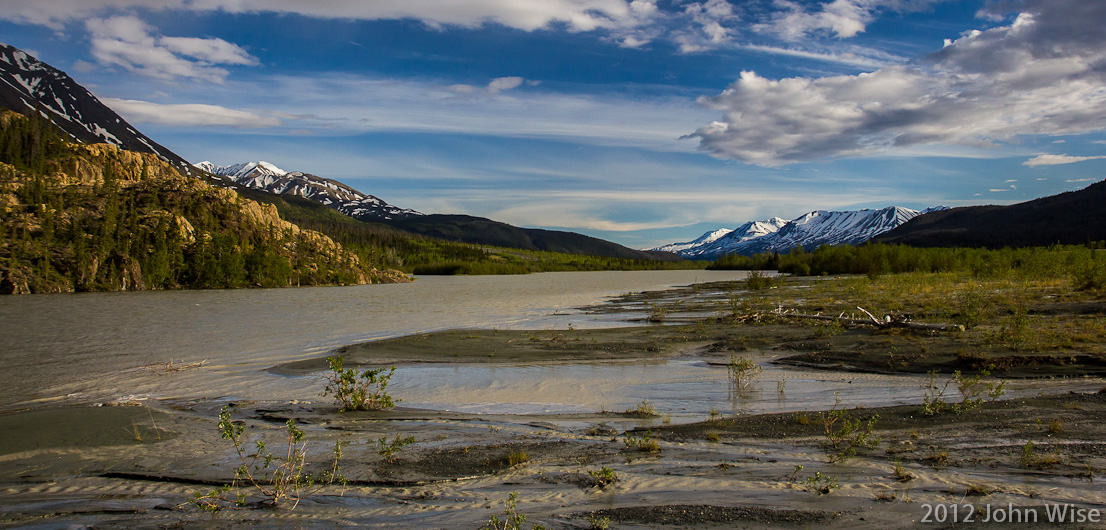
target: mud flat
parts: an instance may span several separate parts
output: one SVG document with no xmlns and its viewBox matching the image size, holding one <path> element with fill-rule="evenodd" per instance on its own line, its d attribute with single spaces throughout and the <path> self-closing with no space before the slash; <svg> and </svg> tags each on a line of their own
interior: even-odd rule
<svg viewBox="0 0 1106 530">
<path fill-rule="evenodd" d="M 517 493 L 515 511 L 548 528 L 676 528 L 949 527 L 958 522 L 1005 528 L 982 515 L 1011 507 L 1040 514 L 1017 528 L 1054 528 L 1043 506 L 1070 505 L 1086 510 L 1106 510 L 1106 493 L 1097 487 L 1106 463 L 1106 403 L 1094 340 L 1102 319 L 1095 299 L 1030 313 L 1045 328 L 1076 321 L 1081 334 L 1050 347 L 1000 334 L 1001 320 L 959 334 L 814 324 L 772 315 L 769 308 L 818 288 L 798 282 L 777 286 L 779 300 L 728 284 L 657 293 L 632 293 L 596 310 L 662 324 L 611 329 L 455 330 L 352 345 L 337 350 L 350 366 L 397 366 L 397 377 L 424 369 L 488 370 L 509 378 L 532 366 L 577 370 L 581 366 L 650 366 L 659 378 L 682 366 L 695 367 L 694 380 L 661 385 L 672 398 L 646 399 L 642 406 L 595 407 L 581 396 L 575 403 L 583 410 L 529 413 L 492 403 L 480 413 L 416 405 L 419 375 L 396 383 L 401 405 L 386 412 L 341 412 L 320 395 L 326 356 L 267 367 L 304 390 L 302 400 L 244 400 L 231 396 L 94 403 L 46 403 L 0 415 L 0 488 L 0 525 L 37 527 L 338 527 L 356 524 L 382 528 L 478 528 L 503 512 L 510 494 Z M 247 506 L 206 513 L 189 503 L 193 496 L 231 482 L 239 462 L 231 445 L 219 435 L 217 416 L 225 404 L 249 443 L 263 438 L 270 449 L 282 448 L 286 421 L 293 420 L 306 435 L 309 471 L 322 471 L 335 441 L 345 443 L 342 472 L 350 483 L 325 487 L 295 506 L 267 507 L 247 488 Z M 936 393 L 958 368 L 967 376 L 991 369 L 979 382 L 1008 385 L 1006 393 L 964 407 L 955 382 Z M 603 374 L 566 393 L 567 400 L 593 386 L 660 388 L 654 375 L 634 375 L 636 381 L 614 381 Z M 913 389 L 896 406 L 849 390 L 869 383 Z M 747 385 L 729 384 L 727 364 L 743 357 L 764 369 Z M 517 389 L 488 387 L 485 395 L 538 402 L 549 399 Z M 415 438 L 389 456 L 381 455 L 379 439 Z M 701 402 L 704 380 L 729 389 L 718 400 Z M 948 407 L 928 415 L 921 402 L 939 398 Z M 202 376 L 206 364 L 163 377 Z M 1065 522 L 1061 528 L 1101 527 L 1091 522 Z M 671 411 L 660 403 L 701 403 Z M 857 427 L 843 435 L 839 428 L 850 422 Z M 920 374 L 939 369 L 935 381 Z M 729 399 L 738 409 L 717 406 Z M 934 321 L 956 316 L 935 313 Z M 954 506 L 960 521 L 948 519 Z"/>
</svg>

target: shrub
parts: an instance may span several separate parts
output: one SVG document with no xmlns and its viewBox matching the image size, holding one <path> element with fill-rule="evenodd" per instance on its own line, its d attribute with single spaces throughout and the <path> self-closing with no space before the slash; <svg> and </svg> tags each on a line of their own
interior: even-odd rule
<svg viewBox="0 0 1106 530">
<path fill-rule="evenodd" d="M 205 510 L 214 512 L 228 505 L 245 506 L 247 497 L 237 485 L 242 481 L 264 497 L 267 504 L 275 506 L 287 501 L 292 503 L 291 509 L 295 508 L 301 499 L 314 493 L 323 487 L 336 483 L 345 484 L 346 480 L 340 473 L 339 463 L 342 457 L 341 443 L 335 443 L 332 466 L 317 476 L 304 472 L 306 461 L 306 444 L 303 431 L 296 427 L 295 419 L 289 419 L 286 424 L 287 440 L 287 449 L 277 454 L 268 450 L 263 440 L 255 441 L 256 451 L 248 455 L 245 447 L 245 426 L 231 421 L 229 406 L 224 406 L 220 413 L 218 426 L 223 438 L 231 441 L 242 465 L 235 470 L 235 477 L 232 483 L 204 494 L 197 492 L 192 503 Z M 233 500 L 227 496 L 233 488 L 236 496 Z"/>
<path fill-rule="evenodd" d="M 873 433 L 874 427 L 879 418 L 878 414 L 871 416 L 867 421 L 851 418 L 849 412 L 840 406 L 840 401 L 835 392 L 836 403 L 830 411 L 819 413 L 823 424 L 827 449 L 836 450 L 836 454 L 831 454 L 831 461 L 841 461 L 856 456 L 856 448 L 870 448 L 879 443 L 879 437 Z"/>
<path fill-rule="evenodd" d="M 588 473 L 594 480 L 594 485 L 601 489 L 610 484 L 612 484 L 618 480 L 618 478 L 614 470 L 606 466 L 602 466 L 599 470 L 589 470 Z"/>
<path fill-rule="evenodd" d="M 976 376 L 964 376 L 959 370 L 954 372 L 953 377 L 940 386 L 936 382 L 938 375 L 936 371 L 930 371 L 926 384 L 927 390 L 923 400 L 922 414 L 929 416 L 951 411 L 957 414 L 977 409 L 983 404 L 984 398 L 988 398 L 992 401 L 999 399 L 1005 392 L 1005 381 L 991 381 L 984 379 L 990 376 L 990 370 L 982 370 Z M 954 382 L 963 400 L 959 403 L 951 404 L 946 401 L 946 396 L 949 386 Z"/>
<path fill-rule="evenodd" d="M 638 437 L 629 432 L 625 433 L 625 440 L 624 442 L 627 448 L 635 448 L 642 452 L 655 453 L 660 452 L 661 449 L 659 443 L 651 438 L 651 431 L 645 431 L 642 437 Z"/>
<path fill-rule="evenodd" d="M 646 418 L 647 417 L 654 417 L 658 415 L 655 407 L 646 400 L 644 398 L 643 401 L 634 408 L 627 409 L 624 414 L 631 416 Z"/>
<path fill-rule="evenodd" d="M 508 456 L 508 462 L 511 467 L 523 464 L 530 461 L 528 454 L 524 451 L 517 451 L 515 452 L 511 452 Z"/>
<path fill-rule="evenodd" d="M 404 446 L 412 444 L 416 442 L 415 436 L 402 437 L 397 433 L 392 440 L 388 441 L 386 436 L 379 438 L 377 441 L 379 447 L 378 454 L 383 457 L 389 462 L 393 461 L 395 453 Z"/>
<path fill-rule="evenodd" d="M 730 380 L 739 388 L 744 388 L 750 384 L 762 371 L 761 367 L 751 360 L 745 357 L 737 357 L 731 353 L 730 360 L 727 366 Z"/>
<path fill-rule="evenodd" d="M 325 396 L 333 394 L 340 412 L 359 410 L 382 410 L 389 409 L 395 406 L 395 400 L 385 392 L 396 367 L 371 369 L 358 373 L 354 368 L 343 369 L 344 360 L 342 356 L 327 357 L 331 372 L 326 375 L 328 383 L 322 395 Z"/>
<path fill-rule="evenodd" d="M 511 492 L 508 498 L 505 502 L 505 508 L 499 515 L 495 514 L 491 515 L 489 521 L 481 530 L 521 530 L 528 517 L 527 515 L 518 513 L 516 506 L 518 496 L 518 492 Z M 534 524 L 532 528 L 535 530 L 544 530 L 545 527 L 539 524 Z M 503 519 L 498 518 L 502 515 Z"/>
<path fill-rule="evenodd" d="M 763 290 L 771 288 L 775 282 L 771 277 L 759 271 L 750 271 L 744 281 L 744 285 L 746 289 L 753 291 Z"/>
<path fill-rule="evenodd" d="M 805 480 L 805 488 L 810 491 L 818 495 L 827 495 L 840 486 L 837 478 L 832 476 L 824 475 L 819 471 Z"/>
</svg>

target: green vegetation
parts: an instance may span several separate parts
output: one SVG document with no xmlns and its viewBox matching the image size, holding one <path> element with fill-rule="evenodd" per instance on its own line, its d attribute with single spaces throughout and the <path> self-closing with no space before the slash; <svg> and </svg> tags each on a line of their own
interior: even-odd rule
<svg viewBox="0 0 1106 530">
<path fill-rule="evenodd" d="M 984 403 L 984 398 L 988 398 L 992 401 L 999 399 L 1005 392 L 1005 381 L 997 381 L 986 380 L 990 375 L 990 371 L 985 369 L 973 376 L 965 376 L 959 370 L 955 371 L 952 378 L 945 381 L 944 385 L 937 385 L 938 374 L 934 371 L 930 371 L 926 386 L 927 390 L 924 397 L 921 411 L 923 415 L 931 416 L 950 411 L 958 414 L 979 408 Z M 956 383 L 957 388 L 962 397 L 961 403 L 948 403 L 946 399 L 947 390 L 952 383 Z"/>
<path fill-rule="evenodd" d="M 646 431 L 639 437 L 630 432 L 626 432 L 624 442 L 627 448 L 637 449 L 638 451 L 650 453 L 658 453 L 661 449 L 658 441 L 652 438 L 652 432 Z"/>
<path fill-rule="evenodd" d="M 602 466 L 599 470 L 589 470 L 588 473 L 594 480 L 594 486 L 601 489 L 619 480 L 614 470 L 606 466 Z"/>
<path fill-rule="evenodd" d="M 974 277 L 983 278 L 1005 277 L 1013 274 L 1029 278 L 1067 276 L 1071 278 L 1077 289 L 1106 292 L 1106 256 L 1096 250 L 1101 245 L 1007 248 L 998 250 L 965 248 L 918 248 L 895 244 L 874 243 L 857 246 L 842 245 L 832 246 L 826 245 L 809 252 L 799 247 L 786 254 L 766 253 L 750 256 L 730 255 L 722 257 L 708 266 L 708 270 L 773 270 L 798 276 L 852 274 L 862 274 L 874 279 L 884 274 L 970 272 Z"/>
<path fill-rule="evenodd" d="M 835 392 L 835 405 L 828 411 L 819 413 L 821 419 L 826 440 L 826 447 L 830 453 L 830 460 L 835 462 L 846 460 L 856 455 L 856 448 L 870 448 L 879 443 L 879 437 L 873 433 L 874 426 L 879 419 L 879 415 L 872 415 L 865 422 L 858 418 L 852 418 L 849 412 L 841 406 L 840 399 Z"/>
<path fill-rule="evenodd" d="M 588 515 L 586 519 L 587 519 L 589 525 L 589 529 L 594 530 L 606 530 L 610 528 L 610 517 L 602 516 L 593 513 Z"/>
<path fill-rule="evenodd" d="M 359 372 L 352 368 L 345 369 L 343 356 L 334 356 L 326 358 L 331 371 L 326 376 L 328 383 L 321 395 L 325 396 L 333 394 L 340 412 L 363 410 L 382 410 L 389 409 L 395 406 L 395 400 L 385 391 L 395 371 L 395 367 L 370 369 Z"/>
<path fill-rule="evenodd" d="M 397 433 L 390 442 L 386 436 L 380 438 L 376 441 L 380 449 L 376 452 L 388 462 L 392 462 L 398 450 L 407 445 L 413 444 L 417 441 L 414 436 L 402 437 Z"/>
<path fill-rule="evenodd" d="M 827 495 L 840 487 L 839 481 L 836 477 L 824 475 L 819 471 L 804 480 L 805 489 L 818 495 Z"/>
<path fill-rule="evenodd" d="M 5 111 L 0 114 L 0 292 L 11 293 L 306 285 L 363 283 L 383 279 L 353 255 L 329 239 L 281 221 L 275 213 L 232 192 L 184 175 L 156 156 L 119 150 L 106 144 L 77 145 L 64 142 L 52 125 Z"/>
<path fill-rule="evenodd" d="M 222 438 L 231 441 L 241 464 L 236 470 L 234 482 L 206 493 L 196 493 L 192 502 L 202 509 L 214 512 L 225 506 L 246 506 L 247 496 L 237 485 L 242 482 L 262 496 L 265 504 L 276 506 L 291 501 L 291 509 L 295 509 L 301 499 L 314 493 L 323 487 L 336 483 L 345 484 L 345 479 L 340 473 L 339 463 L 342 457 L 341 443 L 335 443 L 332 465 L 318 476 L 304 472 L 306 461 L 306 444 L 303 431 L 298 428 L 294 419 L 289 419 L 286 424 L 287 440 L 287 449 L 278 454 L 268 450 L 263 440 L 256 440 L 256 451 L 247 455 L 245 436 L 245 426 L 232 421 L 229 406 L 224 406 L 219 415 L 219 428 Z M 233 499 L 228 496 L 232 488 L 236 494 Z"/>
<path fill-rule="evenodd" d="M 743 389 L 753 382 L 753 380 L 761 374 L 762 368 L 749 358 L 743 357 L 738 358 L 732 353 L 727 367 L 730 381 L 739 389 Z"/>
<path fill-rule="evenodd" d="M 623 413 L 626 415 L 644 418 L 659 416 L 654 406 L 646 400 L 644 398 L 636 407 L 628 409 Z"/>
<path fill-rule="evenodd" d="M 499 514 L 495 514 L 491 515 L 488 523 L 480 528 L 483 530 L 521 530 L 523 523 L 527 522 L 528 516 L 524 514 L 518 513 L 516 506 L 518 496 L 518 492 L 511 492 L 508 498 L 505 502 L 505 509 Z M 531 527 L 535 530 L 545 530 L 544 526 L 536 523 Z"/>
<path fill-rule="evenodd" d="M 1022 450 L 1019 461 L 1022 467 L 1029 468 L 1043 469 L 1063 463 L 1063 459 L 1057 448 L 1049 453 L 1042 454 L 1037 451 L 1036 446 L 1032 441 L 1027 441 Z"/>
</svg>

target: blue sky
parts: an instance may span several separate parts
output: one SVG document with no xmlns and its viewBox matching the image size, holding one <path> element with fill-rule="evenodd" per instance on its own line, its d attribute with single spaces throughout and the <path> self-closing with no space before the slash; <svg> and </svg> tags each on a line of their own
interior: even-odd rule
<svg viewBox="0 0 1106 530">
<path fill-rule="evenodd" d="M 401 207 L 428 212 L 480 215 L 522 226 L 572 230 L 639 247 L 692 239 L 708 230 L 774 216 L 793 218 L 811 210 L 1012 203 L 1083 187 L 1102 178 L 1106 155 L 1106 2 L 1067 0 L 942 1 L 938 0 L 376 0 L 369 2 L 262 0 L 8 0 L 0 16 L 0 38 L 69 73 L 145 133 L 189 160 L 228 164 L 256 160 L 337 179 Z"/>
</svg>

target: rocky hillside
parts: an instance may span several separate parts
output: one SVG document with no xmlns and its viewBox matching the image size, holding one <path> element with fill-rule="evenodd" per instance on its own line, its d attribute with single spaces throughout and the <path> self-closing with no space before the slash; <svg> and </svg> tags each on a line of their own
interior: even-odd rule
<svg viewBox="0 0 1106 530">
<path fill-rule="evenodd" d="M 281 220 L 275 207 L 247 200 L 235 193 L 182 174 L 169 162 L 154 154 L 127 151 L 110 144 L 79 145 L 67 142 L 47 123 L 8 112 L 0 113 L 0 293 L 18 293 L 263 286 L 350 284 L 407 280 L 397 271 L 374 269 L 328 237 Z"/>
</svg>

